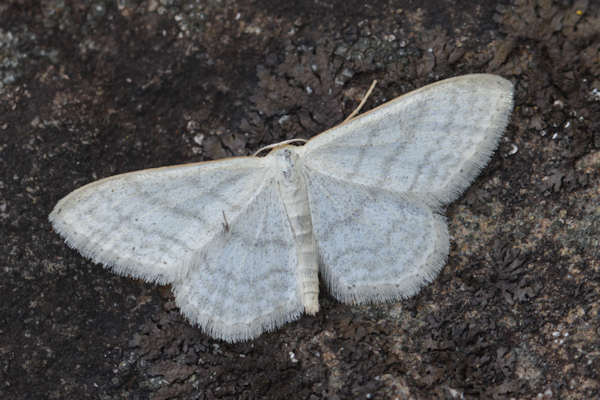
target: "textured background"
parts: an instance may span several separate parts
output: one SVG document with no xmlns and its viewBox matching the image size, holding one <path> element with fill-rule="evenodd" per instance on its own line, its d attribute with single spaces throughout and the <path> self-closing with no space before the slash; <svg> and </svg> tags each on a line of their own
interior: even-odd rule
<svg viewBox="0 0 600 400">
<path fill-rule="evenodd" d="M 600 27 L 600 7 L 591 0 L 521 0 L 497 2 L 385 1 L 369 7 L 361 0 L 314 1 L 70 0 L 5 0 L 0 9 L 0 399 L 91 398 L 108 399 L 267 398 L 537 398 L 586 399 L 600 396 Z M 114 275 L 67 248 L 46 220 L 56 201 L 79 186 L 101 177 L 144 168 L 247 154 L 263 145 L 294 137 L 307 138 L 338 123 L 352 111 L 373 79 L 380 80 L 366 108 L 433 81 L 470 72 L 495 72 L 515 82 L 516 105 L 511 124 L 493 160 L 466 193 L 447 209 L 452 245 L 447 267 L 418 296 L 395 304 L 358 307 L 342 305 L 323 292 L 318 316 L 306 317 L 251 342 L 232 345 L 211 339 L 184 321 L 174 306 L 169 289 Z"/>
</svg>

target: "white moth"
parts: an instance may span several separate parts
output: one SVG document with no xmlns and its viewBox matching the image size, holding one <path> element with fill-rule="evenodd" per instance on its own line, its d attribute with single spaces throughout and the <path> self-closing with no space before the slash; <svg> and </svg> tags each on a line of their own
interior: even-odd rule
<svg viewBox="0 0 600 400">
<path fill-rule="evenodd" d="M 319 273 L 335 298 L 350 304 L 397 300 L 414 294 L 439 273 L 449 252 L 449 237 L 442 207 L 458 197 L 488 161 L 505 129 L 512 107 L 512 83 L 500 77 L 483 73 L 444 80 L 397 98 L 373 110 L 314 137 L 303 146 L 277 145 L 264 157 L 240 157 L 125 173 L 88 184 L 60 200 L 49 217 L 54 229 L 85 256 L 119 273 L 162 284 L 171 283 L 177 303 L 184 315 L 211 336 L 232 342 L 254 338 L 306 313 L 314 314 L 318 311 Z"/>
</svg>

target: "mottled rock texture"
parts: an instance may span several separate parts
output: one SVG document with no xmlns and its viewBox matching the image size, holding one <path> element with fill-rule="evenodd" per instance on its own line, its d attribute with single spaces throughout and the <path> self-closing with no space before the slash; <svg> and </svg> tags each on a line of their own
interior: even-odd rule
<svg viewBox="0 0 600 400">
<path fill-rule="evenodd" d="M 528 0 L 471 2 L 390 0 L 369 5 L 362 1 L 184 0 L 5 0 L 0 9 L 0 399 L 210 399 L 223 398 L 352 399 L 381 398 L 416 399 L 445 398 L 592 399 L 600 396 L 600 6 L 592 0 Z M 321 311 L 248 343 L 228 344 L 211 339 L 183 320 L 166 288 L 115 275 L 68 249 L 46 220 L 56 201 L 72 190 L 95 179 L 138 169 L 249 154 L 263 145 L 295 137 L 308 138 L 342 121 L 356 106 L 373 79 L 380 81 L 365 107 L 369 108 L 435 80 L 473 72 L 498 73 L 515 83 L 515 113 L 496 155 L 468 191 L 447 210 L 453 248 L 441 275 L 414 298 L 393 304 L 353 307 L 340 304 L 322 291 Z"/>
</svg>

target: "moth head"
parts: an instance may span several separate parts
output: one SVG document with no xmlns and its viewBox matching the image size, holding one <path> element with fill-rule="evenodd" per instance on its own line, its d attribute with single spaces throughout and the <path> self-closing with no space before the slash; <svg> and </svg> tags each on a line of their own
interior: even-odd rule
<svg viewBox="0 0 600 400">
<path fill-rule="evenodd" d="M 291 146 L 286 144 L 274 148 L 265 158 L 265 161 L 271 163 L 273 170 L 283 178 L 280 182 L 295 184 L 299 178 L 300 152 L 303 147 Z"/>
<path fill-rule="evenodd" d="M 297 147 L 285 144 L 277 147 L 272 150 L 267 156 L 268 157 L 274 159 L 277 165 L 283 168 L 287 166 L 291 166 L 295 165 L 299 158 Z"/>
</svg>

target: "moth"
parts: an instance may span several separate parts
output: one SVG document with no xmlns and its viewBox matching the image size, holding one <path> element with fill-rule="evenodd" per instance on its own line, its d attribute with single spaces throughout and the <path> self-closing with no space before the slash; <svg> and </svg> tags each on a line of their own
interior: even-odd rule
<svg viewBox="0 0 600 400">
<path fill-rule="evenodd" d="M 485 166 L 498 144 L 513 107 L 512 83 L 495 75 L 473 74 L 440 81 L 402 96 L 320 134 L 298 147 L 286 142 L 277 145 L 264 157 L 239 157 L 131 172 L 96 181 L 76 190 L 60 200 L 48 218 L 57 232 L 84 256 L 120 274 L 172 286 L 177 305 L 190 322 L 198 325 L 210 336 L 232 342 L 251 339 L 302 316 L 319 312 L 319 275 L 335 299 L 350 304 L 398 300 L 417 293 L 422 286 L 433 280 L 445 263 L 449 250 L 449 234 L 442 208 L 457 198 Z"/>
</svg>

